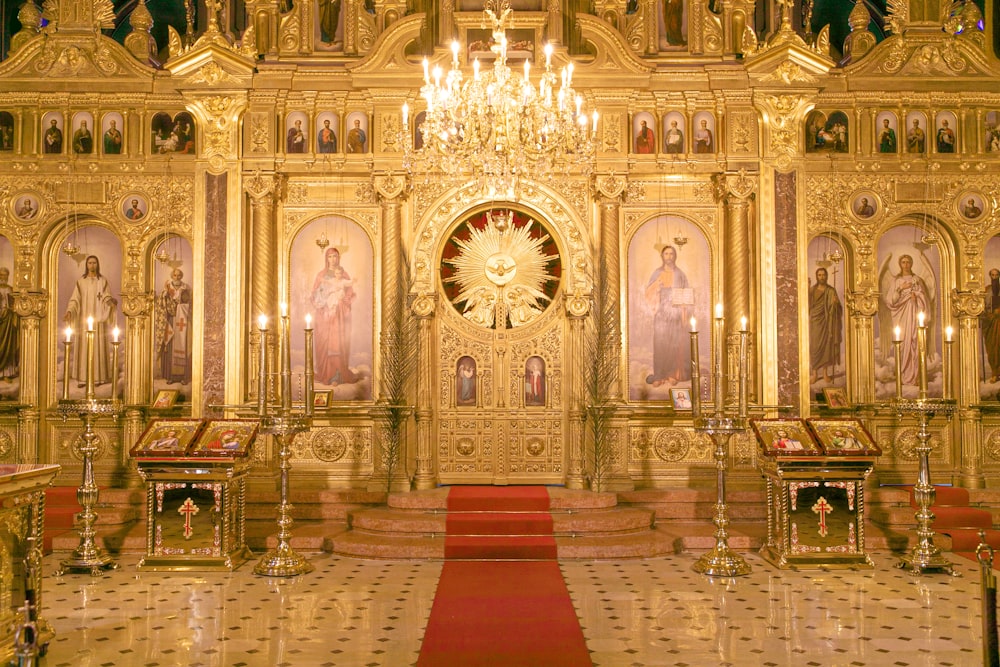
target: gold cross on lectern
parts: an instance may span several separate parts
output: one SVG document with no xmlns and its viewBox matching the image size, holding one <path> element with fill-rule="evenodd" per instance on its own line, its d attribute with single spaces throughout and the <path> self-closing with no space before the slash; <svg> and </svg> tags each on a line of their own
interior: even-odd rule
<svg viewBox="0 0 1000 667">
<path fill-rule="evenodd" d="M 192 517 L 199 512 L 199 508 L 194 503 L 189 496 L 180 507 L 178 513 L 183 514 L 185 519 L 184 534 L 185 539 L 189 539 L 193 533 L 193 530 L 191 524 Z"/>
</svg>

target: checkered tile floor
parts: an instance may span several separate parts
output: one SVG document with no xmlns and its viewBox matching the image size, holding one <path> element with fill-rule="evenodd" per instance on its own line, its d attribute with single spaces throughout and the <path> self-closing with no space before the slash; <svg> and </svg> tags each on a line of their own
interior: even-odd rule
<svg viewBox="0 0 1000 667">
<path fill-rule="evenodd" d="M 979 571 L 974 563 L 956 558 L 957 578 L 940 573 L 916 576 L 897 569 L 892 554 L 875 553 L 876 570 L 782 571 L 753 555 L 746 555 L 754 573 L 737 579 L 709 579 L 690 570 L 698 554 L 624 562 L 565 562 L 561 565 L 595 664 L 604 667 L 678 666 L 969 666 L 982 664 Z M 122 557 L 120 569 L 95 578 L 82 574 L 53 575 L 59 558 L 45 558 L 44 614 L 57 633 L 41 663 L 44 667 L 275 666 L 406 666 L 416 661 L 442 563 L 359 561 L 319 554 L 309 556 L 317 570 L 299 578 L 270 579 L 254 576 L 249 562 L 234 573 L 137 573 L 137 556 Z"/>
</svg>

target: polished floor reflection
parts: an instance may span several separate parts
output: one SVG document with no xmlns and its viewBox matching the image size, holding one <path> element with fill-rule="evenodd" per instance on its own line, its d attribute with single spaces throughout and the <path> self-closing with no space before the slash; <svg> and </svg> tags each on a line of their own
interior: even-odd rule
<svg viewBox="0 0 1000 667">
<path fill-rule="evenodd" d="M 707 578 L 690 570 L 697 554 L 624 562 L 563 562 L 561 566 L 595 664 L 602 667 L 753 665 L 778 666 L 968 666 L 981 664 L 980 572 L 974 563 L 955 557 L 958 578 L 936 573 L 918 577 L 895 568 L 892 554 L 875 553 L 876 570 L 780 571 L 753 555 L 746 556 L 755 571 L 748 577 L 725 580 Z M 441 568 L 441 562 L 359 561 L 318 554 L 310 557 L 317 571 L 291 580 L 254 577 L 250 563 L 234 573 L 136 573 L 137 556 L 123 556 L 120 569 L 95 579 L 85 575 L 46 576 L 44 595 L 45 614 L 57 633 L 42 664 L 47 667 L 130 666 L 403 666 L 415 663 Z M 56 570 L 57 556 L 45 558 L 46 573 Z"/>
</svg>

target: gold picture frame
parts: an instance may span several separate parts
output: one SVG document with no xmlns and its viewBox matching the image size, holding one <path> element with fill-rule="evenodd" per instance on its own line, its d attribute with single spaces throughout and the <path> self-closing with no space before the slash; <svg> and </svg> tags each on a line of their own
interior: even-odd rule
<svg viewBox="0 0 1000 667">
<path fill-rule="evenodd" d="M 757 439 L 761 452 L 765 456 L 818 456 L 824 453 L 803 419 L 760 419 L 750 421 Z"/>
<path fill-rule="evenodd" d="M 247 456 L 251 447 L 255 440 L 259 424 L 258 420 L 245 419 L 247 420 L 215 420 L 207 422 L 199 437 L 192 445 L 189 451 L 190 456 L 223 457 Z"/>
<path fill-rule="evenodd" d="M 313 408 L 328 408 L 331 402 L 332 390 L 321 390 L 319 391 L 314 391 L 313 396 Z"/>
<path fill-rule="evenodd" d="M 172 390 L 162 389 L 157 391 L 149 408 L 156 410 L 163 410 L 172 408 L 177 402 L 179 395 L 179 390 Z"/>
<path fill-rule="evenodd" d="M 692 402 L 691 389 L 687 388 L 675 388 L 670 388 L 670 393 L 672 405 L 675 411 L 688 411 L 692 410 Z"/>
<path fill-rule="evenodd" d="M 843 387 L 827 387 L 823 389 L 823 395 L 828 408 L 835 409 L 842 409 L 851 407 L 847 396 L 846 391 Z"/>
<path fill-rule="evenodd" d="M 880 448 L 859 420 L 851 419 L 833 419 L 811 418 L 806 420 L 806 424 L 827 454 L 838 455 L 851 455 L 878 456 L 882 453 Z"/>
<path fill-rule="evenodd" d="M 199 419 L 160 419 L 151 421 L 129 453 L 134 457 L 165 456 L 184 456 L 191 444 L 200 433 L 204 425 L 204 421 Z"/>
</svg>

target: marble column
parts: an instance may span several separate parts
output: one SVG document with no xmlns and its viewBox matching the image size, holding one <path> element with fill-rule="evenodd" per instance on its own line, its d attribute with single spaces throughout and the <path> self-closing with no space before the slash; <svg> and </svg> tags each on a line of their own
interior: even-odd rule
<svg viewBox="0 0 1000 667">
<path fill-rule="evenodd" d="M 435 455 L 433 423 L 433 393 L 434 361 L 436 353 L 434 342 L 434 314 L 436 310 L 436 296 L 432 294 L 421 294 L 414 299 L 411 308 L 413 315 L 418 318 L 417 376 L 416 381 L 417 389 L 415 414 L 417 447 L 414 480 L 414 489 L 423 490 L 437 488 L 437 468 Z"/>
<path fill-rule="evenodd" d="M 797 175 L 795 171 L 787 173 L 774 173 L 775 247 L 776 345 L 781 352 L 778 356 L 777 383 L 779 404 L 798 404 L 800 397 L 800 341 L 809 342 L 808 333 L 800 335 L 799 324 L 798 255 L 798 225 L 796 201 Z M 730 311 L 729 315 L 737 320 L 741 315 L 738 311 Z"/>
<path fill-rule="evenodd" d="M 40 290 L 15 292 L 13 308 L 20 318 L 19 327 L 20 366 L 19 381 L 19 403 L 27 407 L 18 410 L 17 442 L 14 460 L 18 463 L 36 463 L 51 459 L 47 456 L 43 458 L 37 447 L 42 440 L 39 433 L 40 414 L 36 406 L 40 405 L 40 378 L 43 371 L 42 364 L 37 362 L 42 358 L 40 347 L 40 320 L 47 315 L 47 292 Z M 55 357 L 50 364 L 51 373 L 55 374 Z"/>
<path fill-rule="evenodd" d="M 954 290 L 952 294 L 952 312 L 959 322 L 958 330 L 957 349 L 952 362 L 954 395 L 958 403 L 957 424 L 953 440 L 961 450 L 956 453 L 960 468 L 959 473 L 962 486 L 968 488 L 986 488 L 986 482 L 983 467 L 983 447 L 980 410 L 976 407 L 979 403 L 979 373 L 982 366 L 979 354 L 981 335 L 979 320 L 984 308 L 983 294 L 979 292 Z"/>
</svg>

